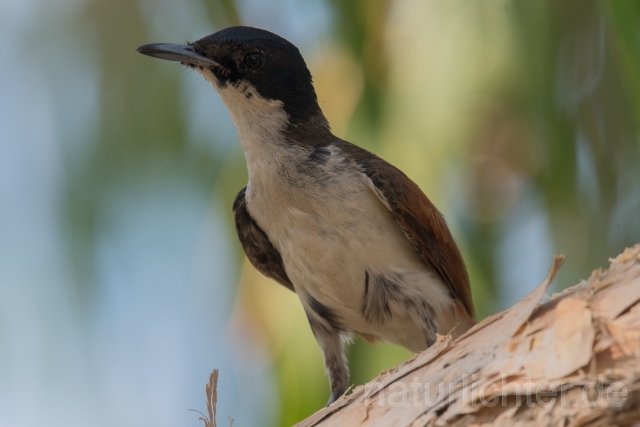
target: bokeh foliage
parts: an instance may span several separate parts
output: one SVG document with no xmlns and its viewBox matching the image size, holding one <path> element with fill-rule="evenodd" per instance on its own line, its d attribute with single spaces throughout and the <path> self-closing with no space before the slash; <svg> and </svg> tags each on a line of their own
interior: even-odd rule
<svg viewBox="0 0 640 427">
<path fill-rule="evenodd" d="M 325 0 L 332 19 L 325 40 L 306 55 L 318 86 L 328 88 L 319 94 L 320 100 L 341 95 L 331 89 L 347 81 L 354 107 L 326 113 L 344 125 L 342 136 L 389 159 L 415 179 L 447 216 L 469 266 L 478 313 L 482 318 L 511 301 L 502 297 L 505 290 L 522 296 L 544 277 L 545 270 L 532 270 L 526 259 L 536 253 L 565 252 L 569 259 L 559 278 L 559 288 L 574 284 L 623 248 L 640 241 L 640 9 L 637 1 L 455 1 Z M 92 243 L 97 227 L 110 222 L 103 207 L 112 191 L 136 181 L 153 180 L 158 176 L 179 177 L 211 192 L 216 203 L 226 207 L 228 228 L 233 229 L 230 207 L 234 196 L 247 179 L 237 137 L 205 147 L 188 130 L 181 68 L 131 54 L 136 45 L 154 41 L 154 12 L 160 3 L 117 0 L 84 0 L 83 12 L 76 17 L 69 36 L 88 39 L 99 80 L 99 115 L 90 136 L 93 147 L 80 163 L 69 165 L 64 201 L 68 220 L 67 229 L 80 301 L 92 293 Z M 329 393 L 320 355 L 295 296 L 259 277 L 245 262 L 234 316 L 248 320 L 242 324 L 267 346 L 279 384 L 280 425 L 290 425 L 323 406 Z M 353 381 L 357 385 L 410 356 L 406 351 L 381 344 L 377 349 L 358 341 L 348 349 Z M 261 25 L 243 20 L 243 12 L 252 3 L 235 0 L 203 1 L 204 32 L 239 23 Z M 527 283 L 512 283 L 505 279 L 504 271 L 520 271 Z M 531 219 L 543 226 L 523 234 Z M 202 36 L 185 29 L 183 39 Z M 513 251 L 524 255 L 518 260 L 504 255 Z M 216 96 L 202 80 L 199 89 Z M 240 247 L 233 248 L 241 259 Z"/>
</svg>

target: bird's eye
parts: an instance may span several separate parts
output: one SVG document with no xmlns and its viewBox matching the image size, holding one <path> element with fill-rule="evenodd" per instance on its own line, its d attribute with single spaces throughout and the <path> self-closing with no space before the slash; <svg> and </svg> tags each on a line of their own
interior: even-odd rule
<svg viewBox="0 0 640 427">
<path fill-rule="evenodd" d="M 262 54 L 258 53 L 249 53 L 251 54 L 246 55 L 244 59 L 244 64 L 249 68 L 254 70 L 258 69 L 263 65 L 264 61 Z"/>
</svg>

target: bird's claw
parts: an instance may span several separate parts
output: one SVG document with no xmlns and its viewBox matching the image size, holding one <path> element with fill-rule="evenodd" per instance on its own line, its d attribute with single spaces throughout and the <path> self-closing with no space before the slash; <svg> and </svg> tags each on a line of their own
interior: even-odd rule
<svg viewBox="0 0 640 427">
<path fill-rule="evenodd" d="M 342 393 L 334 392 L 332 392 L 332 394 L 328 402 L 327 403 L 326 407 L 328 407 L 336 401 L 342 396 Z"/>
</svg>

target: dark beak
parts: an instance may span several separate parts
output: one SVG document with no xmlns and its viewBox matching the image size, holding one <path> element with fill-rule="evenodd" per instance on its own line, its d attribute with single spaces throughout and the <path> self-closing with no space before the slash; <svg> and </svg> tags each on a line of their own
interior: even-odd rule
<svg viewBox="0 0 640 427">
<path fill-rule="evenodd" d="M 173 44 L 160 43 L 156 44 L 149 44 L 138 47 L 135 51 L 149 56 L 172 61 L 176 61 L 193 65 L 210 68 L 214 66 L 220 66 L 217 62 L 195 52 L 192 46 Z"/>
</svg>

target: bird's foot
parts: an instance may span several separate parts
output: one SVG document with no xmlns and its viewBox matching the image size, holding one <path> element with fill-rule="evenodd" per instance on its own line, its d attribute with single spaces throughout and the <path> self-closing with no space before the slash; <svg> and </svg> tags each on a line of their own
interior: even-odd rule
<svg viewBox="0 0 640 427">
<path fill-rule="evenodd" d="M 341 397 L 343 393 L 336 392 L 332 392 L 332 394 L 326 406 L 327 408 Z"/>
</svg>

